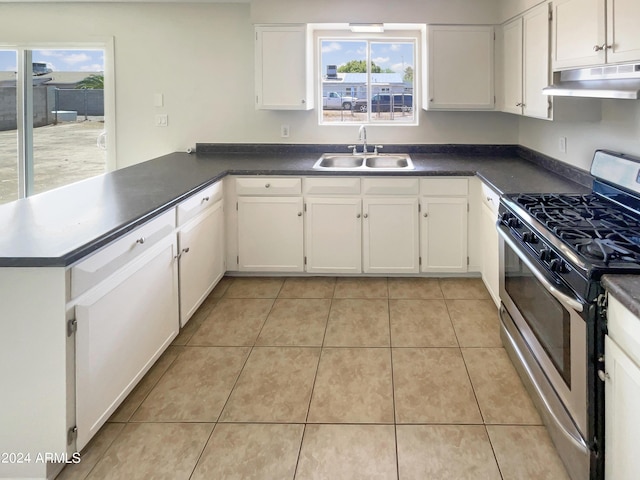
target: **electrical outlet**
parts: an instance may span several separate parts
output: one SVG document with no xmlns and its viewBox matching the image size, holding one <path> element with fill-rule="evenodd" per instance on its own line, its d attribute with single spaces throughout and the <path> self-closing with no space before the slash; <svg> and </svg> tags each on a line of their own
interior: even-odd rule
<svg viewBox="0 0 640 480">
<path fill-rule="evenodd" d="M 155 126 L 160 127 L 167 127 L 168 125 L 168 115 L 166 114 L 156 114 L 155 119 Z"/>
<path fill-rule="evenodd" d="M 566 153 L 567 149 L 567 138 L 565 137 L 559 137 L 559 141 L 558 146 L 560 152 L 565 153 Z"/>
<path fill-rule="evenodd" d="M 281 137 L 285 138 L 289 137 L 290 130 L 289 125 L 283 125 L 285 124 L 281 125 Z"/>
</svg>

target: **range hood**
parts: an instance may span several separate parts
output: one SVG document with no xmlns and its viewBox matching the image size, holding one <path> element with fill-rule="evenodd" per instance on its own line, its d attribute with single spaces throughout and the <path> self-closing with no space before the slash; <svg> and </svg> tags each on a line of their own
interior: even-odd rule
<svg viewBox="0 0 640 480">
<path fill-rule="evenodd" d="M 542 94 L 552 96 L 575 97 L 607 98 L 620 99 L 640 99 L 640 64 L 627 64 L 621 65 L 601 66 L 553 73 L 553 84 L 543 89 Z"/>
</svg>

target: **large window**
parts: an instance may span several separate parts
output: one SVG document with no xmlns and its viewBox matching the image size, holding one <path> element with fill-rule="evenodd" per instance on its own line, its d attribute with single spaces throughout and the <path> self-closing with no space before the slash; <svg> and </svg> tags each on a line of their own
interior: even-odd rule
<svg viewBox="0 0 640 480">
<path fill-rule="evenodd" d="M 14 47 L 0 46 L 0 204 L 55 188 L 103 173 L 107 170 L 105 110 L 105 48 L 31 48 L 18 45 Z"/>
<path fill-rule="evenodd" d="M 417 104 L 416 91 L 416 38 L 369 38 L 342 36 L 319 36 L 320 82 L 319 91 L 323 97 L 319 100 L 320 124 L 358 123 L 375 124 L 417 124 L 417 116 L 415 108 Z"/>
</svg>

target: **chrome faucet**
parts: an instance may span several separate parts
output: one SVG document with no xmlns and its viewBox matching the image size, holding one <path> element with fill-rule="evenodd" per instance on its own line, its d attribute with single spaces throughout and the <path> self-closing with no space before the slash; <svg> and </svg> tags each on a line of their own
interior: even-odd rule
<svg viewBox="0 0 640 480">
<path fill-rule="evenodd" d="M 367 138 L 366 129 L 365 125 L 361 125 L 359 129 L 358 137 L 358 141 L 362 141 L 363 143 L 363 149 L 362 153 L 364 154 L 368 153 L 367 150 Z"/>
</svg>

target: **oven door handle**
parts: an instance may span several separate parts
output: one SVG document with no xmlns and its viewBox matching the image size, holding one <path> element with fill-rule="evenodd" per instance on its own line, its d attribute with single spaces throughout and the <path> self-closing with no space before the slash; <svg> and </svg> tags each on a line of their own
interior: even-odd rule
<svg viewBox="0 0 640 480">
<path fill-rule="evenodd" d="M 502 228 L 498 227 L 498 232 L 503 239 L 517 254 L 519 258 L 531 271 L 538 281 L 544 286 L 546 290 L 560 302 L 576 311 L 580 313 L 583 311 L 583 304 L 578 300 L 562 292 L 554 285 L 547 278 L 529 258 L 522 252 L 517 244 Z"/>
</svg>

